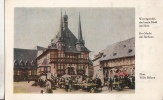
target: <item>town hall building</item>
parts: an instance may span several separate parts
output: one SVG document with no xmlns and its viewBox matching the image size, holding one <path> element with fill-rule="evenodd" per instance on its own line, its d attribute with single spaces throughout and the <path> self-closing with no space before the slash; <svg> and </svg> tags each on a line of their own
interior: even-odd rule
<svg viewBox="0 0 163 100">
<path fill-rule="evenodd" d="M 89 54 L 90 50 L 86 47 L 85 46 L 85 42 L 83 39 L 81 26 L 80 15 L 79 13 L 78 33 L 78 38 L 76 38 L 74 34 L 71 31 L 68 26 L 68 16 L 65 12 L 65 14 L 62 18 L 62 13 L 61 11 L 60 27 L 59 31 L 56 36 L 52 39 L 48 47 L 43 51 L 38 51 L 38 54 L 36 59 L 37 61 L 37 75 L 43 75 L 47 73 L 51 73 L 51 75 L 56 76 L 61 76 L 66 74 L 69 75 L 88 75 L 89 59 Z"/>
</svg>

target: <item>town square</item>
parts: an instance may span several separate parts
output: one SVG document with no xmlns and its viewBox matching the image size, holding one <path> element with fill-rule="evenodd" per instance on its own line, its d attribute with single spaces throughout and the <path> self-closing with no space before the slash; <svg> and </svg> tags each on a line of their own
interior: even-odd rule
<svg viewBox="0 0 163 100">
<path fill-rule="evenodd" d="M 29 83 L 26 81 L 22 82 L 14 82 L 14 93 L 22 93 L 20 94 L 25 93 L 31 94 L 32 93 L 38 94 L 42 94 L 41 92 L 43 89 L 45 95 L 46 93 L 45 94 L 46 90 L 46 87 L 34 86 L 31 85 L 35 82 L 33 81 L 29 82 Z M 134 94 L 135 92 L 135 90 L 134 89 L 130 89 L 127 87 L 126 87 L 122 90 L 121 91 L 117 90 L 115 90 L 113 89 L 110 93 L 107 87 L 103 87 L 102 89 L 103 90 L 97 93 L 115 94 L 126 94 L 124 93 L 129 94 Z M 70 92 L 65 91 L 65 89 L 61 88 L 62 89 L 58 88 L 56 90 L 52 90 L 54 91 L 50 94 L 62 94 L 62 93 L 66 94 L 64 93 L 68 94 L 66 93 L 73 94 L 88 94 L 92 93 L 90 91 L 86 91 L 81 89 L 77 90 L 73 90 Z"/>
<path fill-rule="evenodd" d="M 80 93 L 84 94 L 93 93 L 105 93 L 109 94 L 126 93 L 135 93 L 135 45 L 134 28 L 135 22 L 134 9 L 132 8 L 103 9 L 87 8 L 60 8 L 54 9 L 28 8 L 15 8 L 15 34 L 13 70 L 13 92 L 16 93 L 51 94 L 60 94 L 69 93 L 76 94 Z M 96 34 L 92 35 L 91 31 L 97 32 Z M 128 14 L 131 18 L 125 18 Z M 105 37 L 107 33 L 112 34 Z M 97 40 L 99 36 L 100 40 Z M 34 46 L 34 48 L 30 47 Z"/>
</svg>

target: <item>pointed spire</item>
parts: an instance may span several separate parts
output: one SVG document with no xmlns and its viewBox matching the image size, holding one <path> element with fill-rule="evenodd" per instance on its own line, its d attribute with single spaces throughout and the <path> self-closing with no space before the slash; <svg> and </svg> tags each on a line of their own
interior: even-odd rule
<svg viewBox="0 0 163 100">
<path fill-rule="evenodd" d="M 83 40 L 82 33 L 81 24 L 80 15 L 80 11 L 79 14 L 79 20 L 78 33 L 78 41 L 81 42 L 85 42 Z"/>
<path fill-rule="evenodd" d="M 60 26 L 60 38 L 63 38 L 63 25 L 62 14 L 62 10 L 61 8 L 61 13 Z"/>
</svg>

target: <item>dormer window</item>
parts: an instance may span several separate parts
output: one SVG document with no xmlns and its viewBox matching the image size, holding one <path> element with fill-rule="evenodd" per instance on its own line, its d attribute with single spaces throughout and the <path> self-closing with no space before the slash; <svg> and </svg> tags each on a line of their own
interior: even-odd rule
<svg viewBox="0 0 163 100">
<path fill-rule="evenodd" d="M 18 63 L 15 59 L 14 64 L 15 67 L 16 65 L 17 67 Z"/>
<path fill-rule="evenodd" d="M 29 66 L 29 61 L 26 61 L 25 65 L 28 66 Z"/>
<path fill-rule="evenodd" d="M 127 52 L 131 53 L 132 51 L 132 49 L 128 49 L 130 50 Z"/>
<path fill-rule="evenodd" d="M 116 56 L 117 53 L 113 53 L 113 56 Z"/>
<path fill-rule="evenodd" d="M 24 64 L 24 63 L 21 59 L 20 64 L 22 67 Z"/>
<path fill-rule="evenodd" d="M 34 61 L 32 59 L 31 64 L 33 67 L 34 65 Z"/>
</svg>

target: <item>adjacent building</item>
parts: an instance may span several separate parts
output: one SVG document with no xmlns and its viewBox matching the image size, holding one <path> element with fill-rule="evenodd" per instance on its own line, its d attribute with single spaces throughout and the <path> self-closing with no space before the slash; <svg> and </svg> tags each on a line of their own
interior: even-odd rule
<svg viewBox="0 0 163 100">
<path fill-rule="evenodd" d="M 36 79 L 37 75 L 37 63 L 36 59 L 38 51 L 40 50 L 44 50 L 45 48 L 38 46 L 37 46 L 33 49 L 28 49 L 14 48 L 14 65 L 13 63 L 14 67 L 14 81 L 25 81 L 29 79 L 34 80 L 35 77 Z"/>
<path fill-rule="evenodd" d="M 108 77 L 112 77 L 118 73 L 116 72 L 122 72 L 130 76 L 136 75 L 135 74 L 135 39 L 134 37 L 123 41 L 118 42 L 114 44 L 110 45 L 105 49 L 100 52 L 96 55 L 95 56 L 93 60 L 93 65 L 95 70 L 94 71 L 94 77 L 101 77 L 103 78 Z M 102 71 L 102 74 L 98 74 L 101 73 Z M 101 70 L 101 71 L 98 70 L 102 69 Z"/>
</svg>

